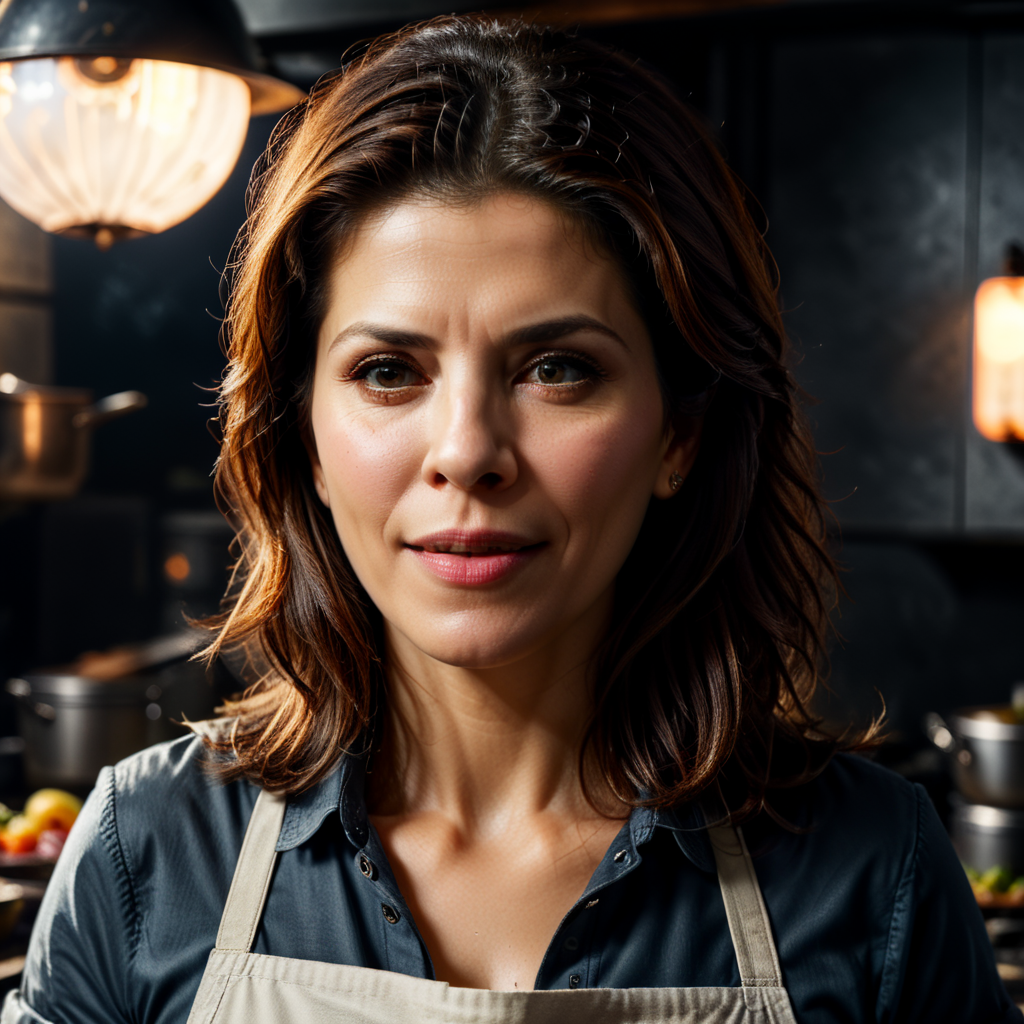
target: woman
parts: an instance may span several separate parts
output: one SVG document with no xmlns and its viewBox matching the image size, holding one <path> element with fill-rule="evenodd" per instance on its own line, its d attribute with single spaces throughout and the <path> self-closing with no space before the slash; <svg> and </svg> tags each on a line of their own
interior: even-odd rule
<svg viewBox="0 0 1024 1024">
<path fill-rule="evenodd" d="M 785 357 L 769 259 L 735 182 L 694 117 L 634 60 L 531 27 L 466 17 L 436 20 L 379 41 L 311 96 L 279 129 L 254 177 L 249 217 L 232 266 L 218 487 L 239 532 L 242 558 L 211 652 L 245 650 L 258 681 L 216 727 L 105 769 L 56 872 L 37 926 L 21 992 L 8 1001 L 2 1022 L 341 1021 L 1020 1021 L 1002 987 L 972 894 L 923 791 L 841 750 L 871 743 L 871 734 L 841 743 L 818 734 L 810 706 L 833 587 L 811 447 Z"/>
</svg>

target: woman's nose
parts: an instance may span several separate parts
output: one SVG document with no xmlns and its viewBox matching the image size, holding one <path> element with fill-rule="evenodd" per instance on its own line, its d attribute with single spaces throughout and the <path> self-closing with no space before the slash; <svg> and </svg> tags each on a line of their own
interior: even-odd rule
<svg viewBox="0 0 1024 1024">
<path fill-rule="evenodd" d="M 467 492 L 477 489 L 490 491 L 506 489 L 514 483 L 518 474 L 518 466 L 511 442 L 510 417 L 500 401 L 487 393 L 487 388 L 467 382 L 467 386 L 440 396 L 435 411 L 430 447 L 423 465 L 424 479 L 433 486 L 450 485 Z"/>
</svg>

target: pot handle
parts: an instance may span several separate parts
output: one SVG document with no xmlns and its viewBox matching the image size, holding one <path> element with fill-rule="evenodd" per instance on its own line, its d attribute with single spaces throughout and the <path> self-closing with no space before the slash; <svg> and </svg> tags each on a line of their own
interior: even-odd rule
<svg viewBox="0 0 1024 1024">
<path fill-rule="evenodd" d="M 17 699 L 21 705 L 40 718 L 47 721 L 54 721 L 56 717 L 55 710 L 52 705 L 32 700 L 32 687 L 26 680 L 14 678 L 8 680 L 5 687 L 6 691 Z"/>
<path fill-rule="evenodd" d="M 114 394 L 97 401 L 94 405 L 77 413 L 73 419 L 73 424 L 77 429 L 93 428 L 121 416 L 145 407 L 148 401 L 145 395 L 140 392 L 132 390 Z"/>
<path fill-rule="evenodd" d="M 925 717 L 923 722 L 924 730 L 929 740 L 940 750 L 947 755 L 955 757 L 964 767 L 968 766 L 972 760 L 971 752 L 963 746 L 941 716 L 934 712 L 929 712 Z"/>
</svg>

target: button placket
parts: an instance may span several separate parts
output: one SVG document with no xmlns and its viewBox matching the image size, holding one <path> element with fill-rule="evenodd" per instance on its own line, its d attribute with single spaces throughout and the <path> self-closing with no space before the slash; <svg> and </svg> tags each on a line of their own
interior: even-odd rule
<svg viewBox="0 0 1024 1024">
<path fill-rule="evenodd" d="M 611 846 L 586 891 L 562 921 L 542 962 L 538 978 L 542 988 L 556 987 L 585 988 L 598 984 L 601 958 L 600 942 L 596 939 L 598 923 L 595 910 L 602 900 L 603 890 L 610 889 L 638 868 L 643 859 L 637 846 L 651 836 L 651 829 L 624 826 L 615 844 Z M 590 916 L 581 920 L 581 914 Z"/>
<path fill-rule="evenodd" d="M 572 933 L 565 936 L 561 942 L 561 951 L 567 962 L 561 970 L 569 969 L 568 986 L 571 990 L 586 987 L 590 984 L 591 969 L 596 921 L 594 908 L 601 902 L 597 896 L 577 904 L 571 915 L 562 925 L 572 927 Z"/>
<path fill-rule="evenodd" d="M 581 897 L 571 914 L 563 923 L 563 927 L 571 922 L 577 925 L 576 934 L 567 936 L 562 941 L 559 948 L 564 960 L 568 958 L 567 954 L 577 953 L 576 964 L 564 964 L 562 970 L 570 969 L 568 980 L 570 988 L 588 987 L 597 983 L 592 966 L 592 961 L 600 962 L 600 954 L 594 951 L 595 940 L 594 935 L 597 925 L 596 910 L 601 901 L 600 892 L 622 881 L 638 867 L 642 860 L 633 835 L 629 835 L 621 838 L 630 845 L 621 845 L 604 863 L 604 877 Z M 582 956 L 578 956 L 581 945 L 586 950 Z M 581 921 L 579 915 L 590 915 Z"/>
</svg>

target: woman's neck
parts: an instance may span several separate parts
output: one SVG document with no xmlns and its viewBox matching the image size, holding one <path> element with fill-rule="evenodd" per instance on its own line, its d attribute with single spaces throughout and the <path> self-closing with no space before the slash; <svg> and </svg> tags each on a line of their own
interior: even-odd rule
<svg viewBox="0 0 1024 1024">
<path fill-rule="evenodd" d="M 593 704 L 586 663 L 601 633 L 591 619 L 513 664 L 484 669 L 453 666 L 432 659 L 391 630 L 387 646 L 389 719 L 380 749 L 375 753 L 368 782 L 371 813 L 382 815 L 440 814 L 463 835 L 485 840 L 534 815 L 546 813 L 590 817 L 595 813 L 584 801 L 578 773 L 578 753 Z M 605 793 L 609 816 L 620 817 L 626 810 Z M 600 784 L 591 787 L 601 795 Z"/>
</svg>

